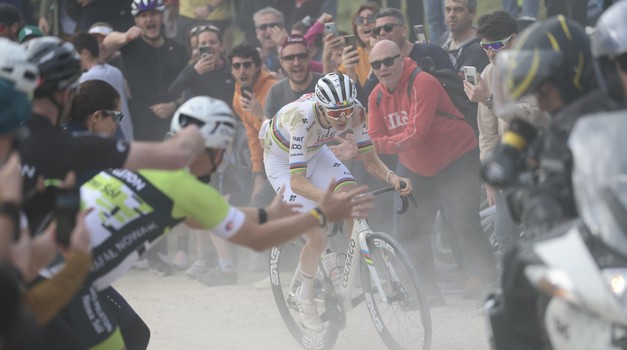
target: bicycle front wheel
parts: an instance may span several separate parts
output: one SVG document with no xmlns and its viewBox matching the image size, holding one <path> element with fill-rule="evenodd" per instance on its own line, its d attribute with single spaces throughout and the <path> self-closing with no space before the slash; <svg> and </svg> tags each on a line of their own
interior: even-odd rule
<svg viewBox="0 0 627 350">
<path fill-rule="evenodd" d="M 301 311 L 296 296 L 297 291 L 302 283 L 299 267 L 299 256 L 305 242 L 304 238 L 299 238 L 280 247 L 273 247 L 270 254 L 270 274 L 272 290 L 279 311 L 288 329 L 297 342 L 306 349 L 315 350 L 325 350 L 333 347 L 337 339 L 343 310 L 340 309 L 340 304 L 332 283 L 329 278 L 325 277 L 318 271 L 314 283 L 315 302 L 324 324 L 324 330 L 320 332 L 311 331 L 302 325 Z"/>
<path fill-rule="evenodd" d="M 414 349 L 425 350 L 430 349 L 432 333 L 430 312 L 424 296 L 419 287 L 417 273 L 406 253 L 395 239 L 384 233 L 377 232 L 369 235 L 366 239 L 369 255 L 364 253 L 365 266 L 362 270 L 361 276 L 365 300 L 369 313 L 379 334 L 389 349 L 397 350 Z"/>
</svg>

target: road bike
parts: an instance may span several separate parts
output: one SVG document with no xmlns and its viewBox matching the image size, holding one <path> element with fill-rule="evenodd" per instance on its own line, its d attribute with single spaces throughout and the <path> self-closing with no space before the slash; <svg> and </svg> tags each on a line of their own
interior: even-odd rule
<svg viewBox="0 0 627 350">
<path fill-rule="evenodd" d="M 410 349 L 426 350 L 430 348 L 432 335 L 430 311 L 424 294 L 421 290 L 418 276 L 412 262 L 400 244 L 392 237 L 385 233 L 371 231 L 365 218 L 355 218 L 352 233 L 348 241 L 341 232 L 341 223 L 329 231 L 329 242 L 322 257 L 314 281 L 314 298 L 324 326 L 323 332 L 316 332 L 303 327 L 301 320 L 301 310 L 296 293 L 302 282 L 299 260 L 300 253 L 305 243 L 303 237 L 279 247 L 272 248 L 270 255 L 270 277 L 273 294 L 282 318 L 294 338 L 306 349 L 315 350 L 331 349 L 337 340 L 339 331 L 345 329 L 347 321 L 346 314 L 364 301 L 377 331 L 389 349 L 400 350 Z M 328 253 L 335 254 L 336 266 L 330 269 L 323 260 Z M 416 205 L 412 195 L 402 198 L 402 207 L 396 212 L 403 213 L 408 209 L 408 198 Z M 365 194 L 374 195 L 394 191 L 392 186 Z"/>
</svg>

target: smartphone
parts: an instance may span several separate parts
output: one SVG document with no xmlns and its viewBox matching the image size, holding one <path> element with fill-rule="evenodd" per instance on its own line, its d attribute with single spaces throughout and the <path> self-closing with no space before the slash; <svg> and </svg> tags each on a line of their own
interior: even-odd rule
<svg viewBox="0 0 627 350">
<path fill-rule="evenodd" d="M 466 80 L 471 83 L 471 84 L 476 85 L 477 80 L 476 79 L 476 68 L 472 66 L 463 66 L 462 69 L 464 73 L 465 80 Z"/>
<path fill-rule="evenodd" d="M 358 46 L 357 43 L 357 37 L 354 35 L 346 35 L 344 36 L 345 40 L 345 45 L 348 46 L 352 46 L 352 49 L 356 50 Z"/>
<path fill-rule="evenodd" d="M 326 22 L 324 25 L 324 31 L 330 33 L 332 33 L 337 36 L 339 33 L 337 29 L 336 24 L 335 22 Z"/>
<path fill-rule="evenodd" d="M 429 43 L 425 33 L 424 25 L 416 25 L 413 27 L 416 39 L 416 40 L 418 43 L 422 43 L 424 44 Z"/>
<path fill-rule="evenodd" d="M 247 91 L 252 94 L 253 92 L 252 86 L 241 86 L 240 89 L 240 95 L 243 97 L 248 99 L 250 97 L 248 97 L 249 95 L 245 93 Z"/>
<path fill-rule="evenodd" d="M 80 191 L 77 189 L 66 189 L 56 188 L 54 195 L 54 216 L 57 222 L 56 237 L 59 244 L 63 246 L 68 247 L 70 243 L 70 236 L 76 224 L 76 216 L 80 208 Z"/>
<path fill-rule="evenodd" d="M 204 58 L 211 54 L 213 54 L 213 50 L 212 47 L 208 46 L 203 46 L 198 48 L 199 52 L 201 58 Z"/>
</svg>

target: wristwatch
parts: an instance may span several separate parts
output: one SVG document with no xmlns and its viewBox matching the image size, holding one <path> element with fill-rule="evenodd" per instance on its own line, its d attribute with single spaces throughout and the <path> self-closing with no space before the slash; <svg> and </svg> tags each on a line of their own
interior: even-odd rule
<svg viewBox="0 0 627 350">
<path fill-rule="evenodd" d="M 483 103 L 488 109 L 492 109 L 493 105 L 493 96 L 491 93 L 490 95 Z"/>
</svg>

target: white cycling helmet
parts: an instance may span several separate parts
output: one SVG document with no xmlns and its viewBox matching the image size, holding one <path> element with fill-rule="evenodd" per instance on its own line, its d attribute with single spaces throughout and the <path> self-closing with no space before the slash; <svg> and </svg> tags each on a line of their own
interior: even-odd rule
<svg viewBox="0 0 627 350">
<path fill-rule="evenodd" d="M 235 134 L 235 120 L 232 112 L 226 103 L 220 100 L 205 96 L 198 96 L 190 99 L 180 106 L 174 115 L 171 124 L 171 133 L 175 134 L 187 125 L 194 124 L 198 126 L 203 137 L 206 148 L 219 149 L 227 149 L 233 141 Z"/>
<path fill-rule="evenodd" d="M 133 0 L 131 7 L 131 12 L 134 17 L 138 15 L 142 12 L 153 10 L 163 13 L 165 10 L 165 6 L 163 0 Z"/>
<path fill-rule="evenodd" d="M 28 61 L 28 55 L 24 47 L 5 38 L 0 38 L 0 78 L 1 78 L 13 83 L 15 89 L 24 93 L 30 93 L 34 91 L 37 85 L 39 78 L 39 72 L 36 65 Z"/>
<path fill-rule="evenodd" d="M 352 106 L 356 98 L 356 87 L 354 82 L 347 75 L 337 72 L 332 72 L 319 79 L 315 87 L 315 96 L 318 103 L 325 108 L 332 109 L 344 108 Z"/>
</svg>

